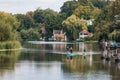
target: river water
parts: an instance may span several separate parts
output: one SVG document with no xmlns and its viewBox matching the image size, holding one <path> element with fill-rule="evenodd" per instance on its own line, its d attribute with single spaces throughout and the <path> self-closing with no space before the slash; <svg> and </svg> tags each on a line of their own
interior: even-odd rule
<svg viewBox="0 0 120 80">
<path fill-rule="evenodd" d="M 92 43 L 74 42 L 46 42 L 34 41 L 30 41 L 28 42 L 24 42 L 23 45 L 23 49 L 16 51 L 12 51 L 0 52 L 0 80 L 120 80 L 120 63 L 115 63 L 113 58 L 109 61 L 103 60 L 100 59 L 101 56 L 101 52 L 99 48 L 97 43 Z M 66 46 L 73 47 L 73 54 L 76 54 L 74 55 L 72 60 L 68 60 L 66 57 Z M 84 59 L 83 53 L 83 49 L 86 48 L 86 58 Z"/>
</svg>

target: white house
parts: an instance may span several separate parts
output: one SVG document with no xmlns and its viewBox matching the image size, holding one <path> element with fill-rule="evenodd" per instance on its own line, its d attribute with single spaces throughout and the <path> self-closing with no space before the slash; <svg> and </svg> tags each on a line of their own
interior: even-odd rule
<svg viewBox="0 0 120 80">
<path fill-rule="evenodd" d="M 90 37 L 92 37 L 94 35 L 86 30 L 84 30 L 79 33 L 79 38 Z"/>
<path fill-rule="evenodd" d="M 56 40 L 59 41 L 57 40 L 62 41 L 66 41 L 67 38 L 65 33 L 64 31 L 64 34 L 62 30 L 53 30 L 53 40 L 56 41 Z"/>
</svg>

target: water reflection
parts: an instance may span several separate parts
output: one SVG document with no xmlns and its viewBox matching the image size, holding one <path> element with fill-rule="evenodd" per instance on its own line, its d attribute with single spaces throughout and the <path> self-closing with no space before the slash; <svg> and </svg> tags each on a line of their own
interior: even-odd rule
<svg viewBox="0 0 120 80">
<path fill-rule="evenodd" d="M 4 52 L 0 52 L 0 68 L 5 69 L 12 69 L 14 67 L 14 63 L 18 61 L 18 58 L 20 54 L 20 51 L 2 51 Z"/>
<path fill-rule="evenodd" d="M 100 79 L 109 80 L 119 80 L 120 78 L 120 63 L 116 63 L 112 60 L 110 61 L 102 60 L 100 59 L 101 55 L 99 54 L 100 52 L 97 44 L 93 43 L 92 44 L 90 43 L 60 43 L 50 44 L 48 41 L 47 44 L 43 43 L 35 42 L 35 44 L 33 43 L 26 43 L 24 44 L 24 48 L 22 51 L 4 52 L 0 52 L 0 80 L 42 80 L 102 80 Z M 83 55 L 78 55 L 74 56 L 72 62 L 67 61 L 65 53 L 66 46 L 72 46 L 73 48 L 73 52 L 76 53 L 82 53 L 84 46 L 87 48 L 88 55 L 86 55 L 86 59 L 85 60 Z"/>
</svg>

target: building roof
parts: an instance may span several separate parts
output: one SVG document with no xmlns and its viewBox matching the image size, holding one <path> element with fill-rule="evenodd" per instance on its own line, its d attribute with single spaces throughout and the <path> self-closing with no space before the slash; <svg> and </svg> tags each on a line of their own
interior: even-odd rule
<svg viewBox="0 0 120 80">
<path fill-rule="evenodd" d="M 90 33 L 86 30 L 83 30 L 79 33 L 85 34 L 89 34 Z"/>
<path fill-rule="evenodd" d="M 53 30 L 53 34 L 61 34 L 61 30 Z"/>
<path fill-rule="evenodd" d="M 80 33 L 88 35 L 90 37 L 94 36 L 93 35 L 93 34 L 86 30 L 82 30 Z"/>
</svg>

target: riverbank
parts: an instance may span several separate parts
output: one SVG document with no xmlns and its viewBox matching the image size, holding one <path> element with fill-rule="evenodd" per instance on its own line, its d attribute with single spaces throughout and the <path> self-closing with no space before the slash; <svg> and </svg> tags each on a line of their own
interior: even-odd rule
<svg viewBox="0 0 120 80">
<path fill-rule="evenodd" d="M 83 41 L 86 43 L 97 43 L 99 41 Z"/>
<path fill-rule="evenodd" d="M 22 48 L 21 43 L 18 41 L 6 41 L 4 42 L 0 42 L 0 51 L 9 51 L 18 50 Z"/>
<path fill-rule="evenodd" d="M 0 51 L 15 51 L 23 49 L 24 48 L 19 48 L 15 49 L 0 49 Z"/>
</svg>

